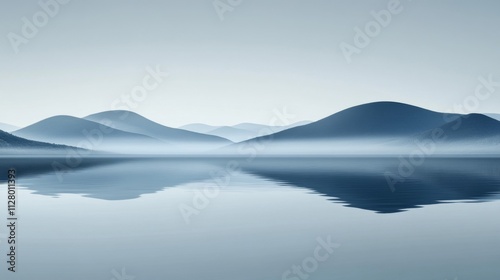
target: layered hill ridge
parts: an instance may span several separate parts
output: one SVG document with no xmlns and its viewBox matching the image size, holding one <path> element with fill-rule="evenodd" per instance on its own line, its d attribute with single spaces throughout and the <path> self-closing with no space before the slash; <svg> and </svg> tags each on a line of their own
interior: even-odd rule
<svg viewBox="0 0 500 280">
<path fill-rule="evenodd" d="M 119 151 L 120 146 L 137 146 L 146 144 L 153 145 L 161 144 L 159 140 L 143 135 L 122 131 L 105 125 L 90 121 L 70 116 L 55 116 L 43 120 L 19 130 L 12 132 L 16 136 L 38 141 L 73 146 L 84 147 L 96 150 Z"/>
<path fill-rule="evenodd" d="M 251 123 L 241 123 L 236 125 L 228 126 L 214 126 L 197 123 L 185 125 L 180 127 L 182 129 L 205 134 L 217 136 L 228 139 L 234 142 L 239 142 L 251 139 L 259 136 L 263 136 L 271 134 L 288 129 L 294 127 L 304 125 L 311 123 L 310 121 L 301 121 L 290 125 L 278 126 L 270 126 L 261 124 Z"/>
<path fill-rule="evenodd" d="M 138 114 L 128 111 L 118 111 L 108 111 L 90 115 L 83 119 L 99 123 L 110 123 L 112 127 L 125 131 L 144 135 L 172 143 L 194 143 L 213 144 L 210 146 L 221 146 L 233 143 L 226 139 L 221 137 L 194 132 L 165 126 L 150 120 Z"/>
<path fill-rule="evenodd" d="M 180 154 L 220 154 L 241 155 L 242 151 L 252 154 L 298 155 L 303 154 L 328 155 L 356 153 L 365 154 L 403 153 L 415 149 L 415 141 L 427 139 L 435 140 L 438 151 L 457 154 L 478 151 L 498 154 L 500 145 L 500 122 L 490 117 L 480 114 L 461 115 L 441 113 L 398 102 L 374 102 L 349 108 L 312 123 L 293 124 L 292 128 L 278 127 L 284 130 L 265 136 L 253 138 L 236 144 L 225 138 L 208 134 L 213 133 L 232 134 L 234 140 L 247 137 L 257 130 L 264 130 L 266 126 L 246 123 L 230 127 L 219 127 L 205 134 L 162 125 L 135 113 L 127 111 L 108 111 L 90 115 L 82 119 L 69 116 L 55 116 L 15 131 L 9 137 L 19 137 L 10 141 L 30 145 L 30 140 L 37 141 L 33 146 L 42 145 L 38 142 L 52 143 L 127 154 L 150 154 L 157 155 Z M 193 127 L 200 129 L 211 129 L 211 126 L 198 124 Z M 433 139 L 435 131 L 439 131 L 441 138 Z M 268 126 L 266 130 L 271 132 L 276 128 Z M 5 141 L 4 147 L 8 147 L 9 141 Z M 9 134 L 1 134 L 7 139 Z"/>
</svg>

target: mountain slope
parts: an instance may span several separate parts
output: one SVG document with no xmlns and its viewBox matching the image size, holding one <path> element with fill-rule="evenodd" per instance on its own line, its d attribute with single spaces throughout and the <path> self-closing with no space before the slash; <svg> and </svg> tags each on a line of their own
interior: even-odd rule
<svg viewBox="0 0 500 280">
<path fill-rule="evenodd" d="M 187 130 L 189 131 L 206 134 L 208 132 L 216 129 L 222 127 L 220 126 L 214 126 L 198 123 L 195 123 L 186 125 L 182 126 L 177 128 L 180 129 Z"/>
<path fill-rule="evenodd" d="M 232 126 L 232 127 L 249 131 L 253 132 L 257 134 L 270 130 L 275 132 L 274 133 L 287 129 L 295 127 L 304 125 L 309 124 L 312 122 L 310 121 L 301 121 L 289 125 L 279 126 L 269 126 L 260 124 L 248 123 L 242 123 Z"/>
<path fill-rule="evenodd" d="M 482 114 L 485 115 L 498 121 L 500 121 L 500 114 L 490 113 L 486 114 Z"/>
<path fill-rule="evenodd" d="M 127 132 L 116 129 L 94 122 L 70 116 L 56 116 L 41 121 L 19 130 L 13 132 L 14 135 L 38 141 L 75 146 L 96 150 L 117 151 L 122 151 L 132 146 L 138 149 L 145 145 L 157 145 L 161 143 L 159 140 L 146 136 Z"/>
<path fill-rule="evenodd" d="M 0 130 L 0 146 L 1 148 L 12 147 L 31 147 L 52 148 L 59 147 L 61 146 L 52 145 L 52 144 L 25 139 Z"/>
<path fill-rule="evenodd" d="M 232 126 L 212 126 L 198 123 L 186 125 L 179 128 L 205 134 L 217 136 L 228 139 L 234 142 L 239 142 L 243 141 L 260 136 L 263 136 L 275 133 L 286 129 L 311 123 L 310 121 L 303 121 L 284 126 L 269 126 L 260 124 L 248 123 L 242 123 Z"/>
<path fill-rule="evenodd" d="M 129 132 L 141 134 L 156 138 L 162 140 L 177 144 L 206 145 L 210 147 L 219 147 L 233 143 L 227 139 L 216 136 L 203 134 L 185 130 L 164 126 L 135 113 L 127 111 L 106 111 L 85 117 L 84 119 L 100 123 L 103 122 L 108 122 L 112 123 L 112 127 Z"/>
<path fill-rule="evenodd" d="M 235 153 L 252 156 L 259 155 L 291 155 L 304 156 L 327 155 L 383 155 L 407 153 L 415 149 L 415 140 L 424 133 L 444 125 L 459 118 L 459 114 L 446 114 L 432 111 L 406 104 L 394 102 L 375 102 L 349 108 L 312 123 L 284 130 L 268 136 L 258 137 L 242 142 L 225 149 L 221 153 Z"/>
<path fill-rule="evenodd" d="M 207 134 L 214 135 L 228 139 L 234 142 L 238 142 L 250 139 L 255 137 L 259 135 L 258 133 L 246 130 L 228 126 L 223 126 L 207 132 L 205 133 Z"/>
<path fill-rule="evenodd" d="M 5 132 L 11 132 L 19 129 L 20 128 L 9 124 L 4 123 L 0 123 L 0 130 L 1 130 Z"/>
<path fill-rule="evenodd" d="M 439 142 L 445 142 L 468 141 L 469 143 L 473 143 L 489 141 L 497 141 L 494 139 L 500 139 L 500 121 L 481 114 L 470 114 L 462 116 L 454 121 L 445 124 L 437 128 L 442 135 L 439 139 Z M 432 137 L 432 130 L 422 133 L 421 138 L 427 138 Z"/>
<path fill-rule="evenodd" d="M 349 108 L 313 123 L 289 129 L 273 134 L 273 141 L 286 140 L 305 140 L 339 138 L 358 138 L 362 137 L 366 138 L 373 137 L 406 137 L 443 125 L 452 119 L 456 119 L 459 115 L 452 114 L 448 115 L 397 102 L 376 102 L 361 105 Z"/>
<path fill-rule="evenodd" d="M 57 145 L 25 139 L 0 130 L 0 155 L 5 154 L 23 155 L 30 154 L 41 154 L 39 153 L 48 154 L 61 154 L 66 152 L 67 146 Z"/>
</svg>

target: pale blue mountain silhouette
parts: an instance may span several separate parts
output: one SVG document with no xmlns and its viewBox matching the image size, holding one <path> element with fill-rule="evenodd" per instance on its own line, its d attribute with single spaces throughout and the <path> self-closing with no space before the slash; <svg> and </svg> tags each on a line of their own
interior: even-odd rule
<svg viewBox="0 0 500 280">
<path fill-rule="evenodd" d="M 293 123 L 289 125 L 281 126 L 285 129 L 301 126 L 306 125 L 312 123 L 312 121 L 308 120 L 303 120 L 305 121 L 300 121 Z"/>
<path fill-rule="evenodd" d="M 255 132 L 228 126 L 223 126 L 207 132 L 205 133 L 209 134 L 219 136 L 230 140 L 234 142 L 238 142 L 250 139 L 260 135 L 256 133 Z"/>
<path fill-rule="evenodd" d="M 180 128 L 196 132 L 222 137 L 230 140 L 234 142 L 239 142 L 243 141 L 260 136 L 263 136 L 275 133 L 289 128 L 307 124 L 312 123 L 309 121 L 302 121 L 284 126 L 271 126 L 259 124 L 249 123 L 242 123 L 232 126 L 212 126 L 198 123 L 181 126 Z"/>
<path fill-rule="evenodd" d="M 274 125 L 276 126 L 261 125 L 263 124 L 246 123 L 242 123 L 232 126 L 232 127 L 245 130 L 250 131 L 257 133 L 262 133 L 268 130 L 269 129 L 275 132 L 275 133 L 287 129 L 295 127 L 304 125 L 309 124 L 312 122 L 310 121 L 301 121 L 287 125 L 280 126 Z"/>
<path fill-rule="evenodd" d="M 162 144 L 160 140 L 143 135 L 123 131 L 104 125 L 94 122 L 70 116 L 57 116 L 48 118 L 24 128 L 13 132 L 14 135 L 21 137 L 38 141 L 75 146 L 95 150 L 118 151 L 124 151 L 119 147 L 128 146 L 140 147 L 143 145 L 157 145 Z"/>
<path fill-rule="evenodd" d="M 12 125 L 4 123 L 0 123 L 0 130 L 7 132 L 11 132 L 19 129 L 19 127 Z"/>
<path fill-rule="evenodd" d="M 178 127 L 179 129 L 188 130 L 193 132 L 204 133 L 204 134 L 208 132 L 216 129 L 222 127 L 220 126 L 216 126 L 199 123 L 192 123 L 194 124 L 189 124 Z"/>
<path fill-rule="evenodd" d="M 84 119 L 100 123 L 104 121 L 112 124 L 111 126 L 124 131 L 141 134 L 144 135 L 172 143 L 180 144 L 197 144 L 209 147 L 219 147 L 233 143 L 225 138 L 211 135 L 207 135 L 186 130 L 168 127 L 152 121 L 138 114 L 127 111 L 106 111 L 85 117 Z"/>
</svg>

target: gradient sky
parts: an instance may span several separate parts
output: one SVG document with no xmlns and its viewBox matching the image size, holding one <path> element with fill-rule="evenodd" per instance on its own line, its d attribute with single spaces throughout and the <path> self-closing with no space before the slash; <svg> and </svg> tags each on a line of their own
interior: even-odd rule
<svg viewBox="0 0 500 280">
<path fill-rule="evenodd" d="M 401 0 L 402 12 L 393 16 L 390 23 L 348 64 L 339 46 L 342 42 L 353 44 L 354 27 L 362 28 L 373 18 L 369 11 L 386 9 L 388 1 L 361 0 L 357 1 L 311 0 L 245 0 L 220 20 L 211 0 L 73 0 L 60 7 L 60 11 L 26 44 L 19 47 L 20 53 L 15 54 L 8 37 L 10 31 L 22 35 L 23 17 L 30 19 L 41 9 L 37 0 L 12 1 L 2 0 L 0 4 L 0 88 L 1 101 L 0 122 L 23 126 L 50 116 L 64 114 L 82 117 L 97 112 L 111 109 L 113 101 L 140 85 L 148 65 L 160 67 L 171 74 L 158 88 L 150 92 L 147 99 L 131 110 L 164 124 L 174 126 L 199 122 L 217 125 L 235 124 L 242 122 L 270 123 L 276 109 L 286 108 L 295 115 L 294 121 L 320 119 L 345 108 L 363 103 L 381 100 L 399 101 L 439 111 L 452 111 L 454 104 L 460 104 L 475 92 L 479 77 L 493 75 L 494 79 L 500 81 L 500 1 L 431 1 Z M 477 112 L 500 113 L 500 87 L 496 92 L 478 105 Z"/>
</svg>

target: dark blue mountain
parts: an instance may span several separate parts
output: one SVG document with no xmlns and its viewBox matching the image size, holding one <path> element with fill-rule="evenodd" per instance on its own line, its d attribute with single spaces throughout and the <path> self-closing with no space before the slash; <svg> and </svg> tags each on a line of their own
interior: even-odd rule
<svg viewBox="0 0 500 280">
<path fill-rule="evenodd" d="M 495 142 L 495 143 L 500 144 L 500 122 L 490 117 L 480 114 L 470 114 L 468 115 L 464 115 L 451 122 L 445 124 L 432 130 L 424 132 L 419 138 L 424 138 L 431 139 L 433 131 L 438 130 L 441 136 L 435 141 L 437 142 L 447 143 L 461 141 L 466 141 L 469 143 L 478 145 Z"/>
<path fill-rule="evenodd" d="M 500 114 L 490 113 L 486 113 L 488 114 L 483 114 L 485 115 L 496 120 L 500 121 Z"/>
<path fill-rule="evenodd" d="M 407 137 L 443 125 L 460 116 L 455 114 L 446 114 L 435 112 L 414 106 L 406 104 L 394 102 L 376 102 L 362 105 L 349 108 L 313 123 L 289 129 L 273 134 L 273 140 L 297 140 L 364 137 L 364 138 L 377 137 Z"/>
<path fill-rule="evenodd" d="M 25 139 L 0 130 L 0 154 L 10 154 L 14 153 L 19 155 L 26 154 L 31 152 L 40 153 L 60 153 L 65 151 L 65 149 L 70 147 L 62 145 L 57 145 Z"/>
</svg>

